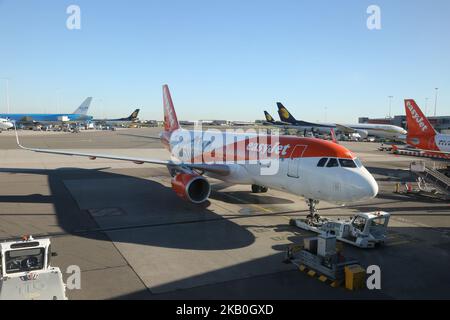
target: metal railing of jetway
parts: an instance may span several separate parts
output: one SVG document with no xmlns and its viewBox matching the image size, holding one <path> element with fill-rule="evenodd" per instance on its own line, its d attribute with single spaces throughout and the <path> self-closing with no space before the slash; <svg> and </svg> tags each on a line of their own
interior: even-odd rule
<svg viewBox="0 0 450 320">
<path fill-rule="evenodd" d="M 442 193 L 447 196 L 450 196 L 450 177 L 449 177 L 440 171 L 435 166 L 432 168 L 426 167 L 425 162 L 419 161 L 421 162 L 415 162 L 411 163 L 410 170 L 418 176 L 427 183 L 431 184 L 434 188 Z"/>
</svg>

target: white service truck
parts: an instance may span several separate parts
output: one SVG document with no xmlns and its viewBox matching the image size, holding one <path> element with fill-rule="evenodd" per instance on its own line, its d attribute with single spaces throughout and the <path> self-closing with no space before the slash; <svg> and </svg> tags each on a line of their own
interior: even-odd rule
<svg viewBox="0 0 450 320">
<path fill-rule="evenodd" d="M 57 254 L 51 252 L 51 244 L 49 238 L 35 239 L 31 236 L 24 236 L 20 241 L 8 241 L 0 243 L 1 263 L 0 294 L 0 300 L 67 300 L 66 293 L 66 287 L 63 281 L 62 274 L 59 268 L 50 266 L 51 257 Z"/>
<path fill-rule="evenodd" d="M 375 246 L 384 244 L 387 237 L 387 228 L 390 217 L 389 213 L 381 211 L 376 211 L 378 212 L 358 213 L 349 220 L 335 220 L 324 218 L 320 218 L 319 220 L 311 219 L 291 219 L 290 224 L 305 230 L 312 231 L 321 234 L 325 234 L 330 233 L 336 236 L 337 240 L 362 248 L 374 248 Z"/>
</svg>

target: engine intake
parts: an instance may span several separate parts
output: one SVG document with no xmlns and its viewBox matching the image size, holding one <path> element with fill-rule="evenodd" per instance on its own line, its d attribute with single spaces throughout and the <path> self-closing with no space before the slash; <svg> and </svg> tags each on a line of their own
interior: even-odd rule
<svg viewBox="0 0 450 320">
<path fill-rule="evenodd" d="M 356 132 L 360 135 L 360 137 L 363 139 L 367 138 L 369 133 L 368 132 L 367 130 L 357 129 L 356 128 Z"/>
<path fill-rule="evenodd" d="M 198 204 L 205 202 L 209 198 L 211 191 L 211 187 L 207 179 L 202 176 L 194 174 L 178 173 L 172 180 L 172 187 L 176 194 L 183 199 L 184 199 L 193 203 Z"/>
</svg>

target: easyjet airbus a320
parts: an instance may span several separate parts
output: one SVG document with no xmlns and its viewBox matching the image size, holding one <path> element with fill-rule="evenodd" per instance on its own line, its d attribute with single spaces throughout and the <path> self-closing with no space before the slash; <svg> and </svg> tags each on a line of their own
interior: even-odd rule
<svg viewBox="0 0 450 320">
<path fill-rule="evenodd" d="M 253 192 L 264 192 L 271 188 L 307 198 L 312 215 L 315 211 L 314 206 L 320 200 L 341 204 L 365 200 L 375 197 L 378 192 L 378 185 L 373 177 L 353 154 L 346 148 L 333 142 L 312 138 L 302 138 L 291 136 L 261 135 L 257 134 L 184 130 L 179 125 L 168 86 L 166 84 L 163 88 L 163 99 L 165 127 L 160 136 L 162 142 L 171 153 L 172 159 L 166 161 L 143 158 L 125 157 L 92 153 L 82 153 L 30 148 L 23 147 L 17 138 L 17 143 L 21 148 L 35 152 L 88 157 L 92 160 L 99 158 L 128 161 L 140 164 L 149 163 L 167 166 L 172 177 L 172 187 L 178 196 L 188 201 L 199 204 L 208 200 L 211 190 L 210 184 L 205 175 L 230 183 L 252 185 Z"/>
</svg>

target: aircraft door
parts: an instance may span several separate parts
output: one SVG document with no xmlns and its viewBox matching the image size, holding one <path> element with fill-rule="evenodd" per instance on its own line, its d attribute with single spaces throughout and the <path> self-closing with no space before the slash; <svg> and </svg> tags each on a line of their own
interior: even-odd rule
<svg viewBox="0 0 450 320">
<path fill-rule="evenodd" d="M 288 177 L 295 178 L 300 178 L 300 172 L 301 158 L 305 149 L 306 149 L 306 146 L 298 145 L 296 145 L 292 152 L 290 158 L 287 160 L 289 161 L 288 166 L 288 171 L 287 173 Z"/>
</svg>

